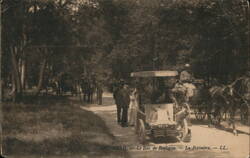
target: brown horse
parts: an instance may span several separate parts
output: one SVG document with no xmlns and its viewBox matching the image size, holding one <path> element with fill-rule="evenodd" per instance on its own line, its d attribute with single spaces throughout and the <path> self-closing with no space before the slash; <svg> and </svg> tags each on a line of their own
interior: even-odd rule
<svg viewBox="0 0 250 158">
<path fill-rule="evenodd" d="M 209 89 L 209 98 L 211 99 L 210 101 L 210 105 L 209 105 L 207 110 L 208 118 L 209 119 L 211 124 L 215 124 L 219 125 L 223 117 L 223 114 L 227 113 L 227 112 L 230 108 L 231 104 L 230 103 L 231 98 L 233 98 L 230 95 L 230 90 L 228 86 L 224 85 L 219 85 L 221 86 L 214 86 L 210 88 Z"/>
<path fill-rule="evenodd" d="M 225 114 L 229 113 L 229 125 L 232 125 L 232 127 L 234 135 L 238 135 L 237 129 L 235 123 L 235 118 L 236 112 L 239 108 L 241 112 L 241 116 L 242 120 L 246 119 L 248 116 L 250 96 L 250 78 L 248 77 L 242 77 L 237 79 L 229 85 L 215 86 L 209 89 L 210 94 L 212 101 L 212 106 L 210 106 L 209 113 L 210 120 L 213 121 L 215 120 L 217 124 L 220 124 L 223 114 Z"/>
<path fill-rule="evenodd" d="M 240 109 L 241 119 L 242 122 L 245 123 L 248 121 L 248 118 L 250 106 L 250 77 L 249 77 L 244 76 L 237 79 L 229 86 L 230 88 L 230 94 L 233 98 L 234 109 L 232 109 L 233 112 L 235 108 Z"/>
</svg>

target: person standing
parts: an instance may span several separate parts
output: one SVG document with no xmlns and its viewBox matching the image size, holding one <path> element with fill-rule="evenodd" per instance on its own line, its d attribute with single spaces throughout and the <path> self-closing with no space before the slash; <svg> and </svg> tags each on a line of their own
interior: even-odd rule
<svg viewBox="0 0 250 158">
<path fill-rule="evenodd" d="M 128 110 L 130 102 L 130 98 L 128 86 L 126 83 L 123 83 L 122 86 L 122 88 L 118 90 L 118 91 L 115 97 L 116 99 L 116 103 L 118 108 L 121 108 L 122 112 L 122 114 L 121 123 L 122 127 L 127 127 L 128 125 Z M 120 116 L 119 114 L 118 118 Z"/>
<path fill-rule="evenodd" d="M 121 85 L 117 83 L 117 84 L 114 85 L 113 92 L 113 98 L 114 98 L 117 110 L 117 123 L 120 124 L 121 122 L 121 105 L 119 103 L 118 98 L 120 98 L 116 96 L 120 95 L 118 93 L 121 88 Z"/>
<path fill-rule="evenodd" d="M 138 101 L 137 93 L 137 89 L 135 88 L 132 92 L 130 96 L 130 101 L 129 110 L 130 108 L 129 117 L 129 125 L 132 126 L 136 126 L 136 122 L 137 114 L 138 104 L 137 99 Z"/>
<path fill-rule="evenodd" d="M 98 105 L 102 105 L 102 98 L 103 90 L 102 85 L 100 82 L 97 87 L 97 95 Z"/>
<path fill-rule="evenodd" d="M 128 86 L 127 84 L 124 84 L 122 90 L 121 89 L 122 97 L 122 118 L 121 123 L 122 127 L 127 127 L 128 125 L 128 112 L 130 101 L 130 95 L 129 91 Z"/>
</svg>

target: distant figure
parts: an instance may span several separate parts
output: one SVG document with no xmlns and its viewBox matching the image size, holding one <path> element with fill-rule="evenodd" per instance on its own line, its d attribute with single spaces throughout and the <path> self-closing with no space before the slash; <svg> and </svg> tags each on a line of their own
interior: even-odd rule
<svg viewBox="0 0 250 158">
<path fill-rule="evenodd" d="M 119 111 L 118 116 L 118 123 L 120 119 L 120 113 L 119 115 L 120 111 L 118 110 L 122 110 L 122 114 L 121 123 L 122 127 L 127 127 L 128 125 L 128 110 L 130 102 L 130 98 L 129 94 L 128 85 L 125 83 L 123 83 L 122 86 L 123 87 L 119 89 L 117 93 L 116 91 L 115 98 L 117 106 L 117 111 Z"/>
<path fill-rule="evenodd" d="M 84 95 L 83 98 L 85 102 L 92 103 L 93 101 L 93 95 L 95 91 L 95 83 L 93 79 L 87 79 L 84 81 L 83 82 L 81 86 L 83 90 Z"/>
<path fill-rule="evenodd" d="M 102 85 L 100 84 L 98 84 L 97 89 L 97 95 L 98 105 L 102 105 L 102 96 L 103 92 Z"/>
<path fill-rule="evenodd" d="M 93 97 L 95 90 L 95 83 L 93 79 L 91 79 L 89 83 L 89 85 L 88 89 L 89 87 L 88 92 L 88 101 L 89 103 L 93 103 Z"/>
<path fill-rule="evenodd" d="M 138 100 L 137 100 L 138 98 L 137 93 L 137 89 L 135 88 L 132 92 L 130 96 L 130 101 L 129 110 L 130 108 L 129 117 L 129 125 L 134 126 L 136 126 L 137 110 L 138 108 Z"/>
<path fill-rule="evenodd" d="M 83 96 L 83 101 L 86 102 L 88 101 L 89 87 L 89 83 L 87 79 L 83 80 L 81 85 L 83 90 L 84 95 Z"/>
</svg>

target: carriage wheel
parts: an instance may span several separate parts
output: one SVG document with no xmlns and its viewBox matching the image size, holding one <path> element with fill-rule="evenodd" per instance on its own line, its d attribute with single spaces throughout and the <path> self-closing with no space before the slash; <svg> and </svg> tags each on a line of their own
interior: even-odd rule
<svg viewBox="0 0 250 158">
<path fill-rule="evenodd" d="M 139 120 L 138 131 L 138 137 L 139 141 L 141 144 L 145 144 L 146 136 L 145 126 L 143 121 L 141 119 Z"/>
<path fill-rule="evenodd" d="M 186 119 L 184 119 L 183 122 L 181 135 L 180 139 L 181 137 L 181 141 L 186 142 L 190 142 L 191 140 L 191 131 L 192 130 L 188 129 L 188 124 Z"/>
<path fill-rule="evenodd" d="M 198 109 L 194 109 L 194 113 L 197 120 L 202 121 L 205 119 L 206 115 L 206 109 L 203 107 L 199 107 Z"/>
</svg>

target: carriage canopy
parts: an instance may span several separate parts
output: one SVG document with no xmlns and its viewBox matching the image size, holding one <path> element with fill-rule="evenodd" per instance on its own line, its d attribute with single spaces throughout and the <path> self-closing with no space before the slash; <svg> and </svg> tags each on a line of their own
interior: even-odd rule
<svg viewBox="0 0 250 158">
<path fill-rule="evenodd" d="M 165 71 L 161 70 L 163 71 L 147 71 L 133 72 L 131 73 L 131 77 L 174 77 L 178 75 L 178 72 L 176 71 Z"/>
</svg>

